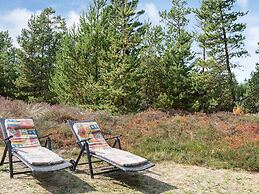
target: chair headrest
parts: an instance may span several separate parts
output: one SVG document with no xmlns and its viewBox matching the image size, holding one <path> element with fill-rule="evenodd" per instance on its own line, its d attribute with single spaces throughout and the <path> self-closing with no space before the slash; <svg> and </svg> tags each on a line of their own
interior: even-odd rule
<svg viewBox="0 0 259 194">
<path fill-rule="evenodd" d="M 32 119 L 6 119 L 5 122 L 6 129 L 32 129 L 34 128 L 34 124 Z"/>
<path fill-rule="evenodd" d="M 74 123 L 73 128 L 76 129 L 76 133 L 81 127 L 81 129 L 83 128 L 89 130 L 90 133 L 96 132 L 101 130 L 100 129 L 98 125 L 95 121 L 84 121 L 82 122 Z"/>
</svg>

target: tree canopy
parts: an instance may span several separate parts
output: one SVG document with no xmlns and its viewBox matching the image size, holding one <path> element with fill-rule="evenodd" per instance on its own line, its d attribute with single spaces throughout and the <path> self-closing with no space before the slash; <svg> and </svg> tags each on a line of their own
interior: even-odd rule
<svg viewBox="0 0 259 194">
<path fill-rule="evenodd" d="M 28 29 L 26 28 L 22 30 L 21 35 L 17 38 L 20 48 L 18 54 L 18 77 L 15 83 L 18 89 L 17 96 L 22 99 L 27 100 L 47 101 L 51 101 L 52 95 L 49 89 L 49 83 L 50 77 L 55 67 L 56 61 L 56 53 L 59 48 L 60 41 L 65 32 L 65 24 L 64 20 L 59 16 L 55 16 L 55 10 L 51 8 L 46 8 L 38 15 L 32 15 L 28 22 Z"/>
<path fill-rule="evenodd" d="M 144 10 L 139 9 L 139 0 L 92 0 L 90 6 L 82 13 L 78 24 L 67 29 L 65 19 L 55 14 L 54 8 L 46 8 L 39 13 L 32 15 L 28 22 L 28 27 L 23 29 L 17 40 L 19 44 L 19 48 L 14 47 L 8 32 L 0 32 L 0 95 L 5 97 L 16 98 L 28 101 L 43 101 L 81 106 L 88 108 L 121 113 L 135 112 L 152 108 L 164 110 L 178 109 L 192 111 L 212 112 L 219 111 L 231 111 L 235 105 L 243 105 L 247 111 L 254 112 L 258 111 L 258 65 L 248 81 L 243 84 L 238 84 L 233 70 L 239 66 L 232 60 L 249 55 L 244 46 L 246 24 L 238 21 L 248 13 L 234 9 L 237 0 L 202 0 L 199 8 L 194 9 L 189 6 L 187 0 L 171 0 L 171 7 L 159 13 L 161 22 L 156 26 L 148 21 L 144 21 Z M 198 23 L 195 32 L 189 20 L 190 17 L 195 17 Z M 201 49 L 202 57 L 198 54 Z"/>
</svg>

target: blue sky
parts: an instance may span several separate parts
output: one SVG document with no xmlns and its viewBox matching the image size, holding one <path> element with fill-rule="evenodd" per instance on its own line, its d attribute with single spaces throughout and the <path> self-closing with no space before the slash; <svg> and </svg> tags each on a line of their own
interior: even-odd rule
<svg viewBox="0 0 259 194">
<path fill-rule="evenodd" d="M 48 7 L 52 7 L 56 10 L 58 14 L 66 18 L 69 26 L 78 21 L 80 13 L 86 9 L 90 2 L 90 0 L 12 0 L 8 1 L 4 0 L 0 0 L 0 31 L 4 30 L 8 30 L 11 36 L 14 40 L 14 44 L 17 46 L 16 38 L 20 33 L 21 29 L 27 27 L 27 22 L 30 17 L 32 13 L 39 13 L 43 8 Z M 247 23 L 247 28 L 245 31 L 246 40 L 245 41 L 246 49 L 249 51 L 250 57 L 245 58 L 241 59 L 234 59 L 233 62 L 239 63 L 242 67 L 235 70 L 235 73 L 239 82 L 243 82 L 245 78 L 249 78 L 251 72 L 255 69 L 255 65 L 259 60 L 259 53 L 257 56 L 254 51 L 258 48 L 257 43 L 259 40 L 259 0 L 237 0 L 237 3 L 235 7 L 236 10 L 247 10 L 250 12 L 241 21 Z M 170 9 L 171 5 L 171 0 L 139 0 L 139 8 L 146 10 L 145 14 L 142 18 L 143 20 L 148 19 L 154 24 L 159 24 L 160 19 L 158 13 L 160 10 Z M 200 0 L 189 0 L 188 2 L 190 7 L 198 7 L 200 3 Z M 190 26 L 194 26 L 196 21 L 192 18 Z M 194 27 L 189 28 L 194 30 Z"/>
</svg>

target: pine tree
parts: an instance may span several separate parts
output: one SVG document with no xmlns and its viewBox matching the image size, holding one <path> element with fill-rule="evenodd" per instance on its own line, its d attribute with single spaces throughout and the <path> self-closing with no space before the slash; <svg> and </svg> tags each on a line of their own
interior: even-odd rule
<svg viewBox="0 0 259 194">
<path fill-rule="evenodd" d="M 141 81 L 141 100 L 140 109 L 143 110 L 149 108 L 155 108 L 158 97 L 161 93 L 162 88 L 161 88 L 163 80 L 162 65 L 161 56 L 163 52 L 163 34 L 164 36 L 163 30 L 161 26 L 152 26 L 151 24 L 147 24 L 147 30 L 144 37 L 143 46 L 141 50 L 141 72 L 142 76 Z"/>
<path fill-rule="evenodd" d="M 244 42 L 245 36 L 241 33 L 246 29 L 246 25 L 242 23 L 238 23 L 237 20 L 247 14 L 245 12 L 237 11 L 232 11 L 233 7 L 237 0 L 203 0 L 200 8 L 195 11 L 199 22 L 201 26 L 202 34 L 199 38 L 201 43 L 202 43 L 208 57 L 212 57 L 216 60 L 223 70 L 222 74 L 227 73 L 228 83 L 228 87 L 232 97 L 232 102 L 230 102 L 232 109 L 236 99 L 235 94 L 235 80 L 234 75 L 231 70 L 237 66 L 237 64 L 232 63 L 231 59 L 235 57 L 239 57 L 246 56 L 247 52 L 244 47 Z"/>
<path fill-rule="evenodd" d="M 160 15 L 164 24 L 165 28 L 165 51 L 162 57 L 164 69 L 163 85 L 164 93 L 160 95 L 161 103 L 158 104 L 158 107 L 163 108 L 174 108 L 187 109 L 190 104 L 190 96 L 188 96 L 189 80 L 190 67 L 191 62 L 194 57 L 191 47 L 193 40 L 193 34 L 188 32 L 186 29 L 189 22 L 187 15 L 191 13 L 191 9 L 187 7 L 187 1 L 183 0 L 172 0 L 172 8 L 168 12 L 166 11 L 161 12 Z"/>
<path fill-rule="evenodd" d="M 258 112 L 259 112 L 259 64 L 256 65 L 256 70 L 251 74 L 251 78 L 248 83 L 249 83 L 249 85 L 250 89 L 248 94 L 250 103 L 250 108 L 249 106 L 250 111 L 255 113 Z"/>
<path fill-rule="evenodd" d="M 125 1 L 117 0 L 111 0 L 110 9 L 112 14 L 112 18 L 110 24 L 111 28 L 109 36 L 110 40 L 110 47 L 108 51 L 109 59 L 107 68 L 107 73 L 105 77 L 105 83 L 107 83 L 108 94 L 107 99 L 112 107 L 116 110 L 121 111 L 137 111 L 140 102 L 139 93 L 141 88 L 139 82 L 141 78 L 140 67 L 140 52 L 142 48 L 143 35 L 145 34 L 145 26 L 139 21 L 139 17 L 145 12 L 143 10 L 137 11 L 138 0 L 123 0 Z"/>
<path fill-rule="evenodd" d="M 30 19 L 28 23 L 28 29 L 23 29 L 21 34 L 18 38 L 18 42 L 20 46 L 19 53 L 19 76 L 16 81 L 16 85 L 20 91 L 17 94 L 18 97 L 25 100 L 50 101 L 52 100 L 53 94 L 49 90 L 49 84 L 50 76 L 54 69 L 56 64 L 56 53 L 59 48 L 60 41 L 65 31 L 65 23 L 63 19 L 59 16 L 55 16 L 55 11 L 51 8 L 46 8 L 38 15 L 33 15 Z"/>
<path fill-rule="evenodd" d="M 16 90 L 14 83 L 15 80 L 17 76 L 16 71 L 16 50 L 12 44 L 12 41 L 7 31 L 1 31 L 0 34 L 0 95 L 6 97 L 14 97 L 14 93 Z"/>
<path fill-rule="evenodd" d="M 61 48 L 57 55 L 57 66 L 52 76 L 51 83 L 51 89 L 57 96 L 58 102 L 83 105 L 93 108 L 103 109 L 105 105 L 105 89 L 103 86 L 103 74 L 105 74 L 104 64 L 108 61 L 106 53 L 109 47 L 109 42 L 107 37 L 109 26 L 109 10 L 107 9 L 106 0 L 94 0 L 93 4 L 89 8 L 88 12 L 81 15 L 80 18 L 79 26 L 71 30 L 63 39 Z"/>
<path fill-rule="evenodd" d="M 251 73 L 251 77 L 248 81 L 248 84 L 249 88 L 247 93 L 247 99 L 245 101 L 245 105 L 249 112 L 258 113 L 259 111 L 259 61 L 256 65 L 255 71 Z M 258 54 L 259 54 L 259 49 L 255 52 Z M 259 46 L 259 43 L 258 44 Z"/>
<path fill-rule="evenodd" d="M 231 108 L 229 103 L 231 100 L 231 95 L 228 88 L 228 77 L 223 73 L 221 65 L 219 65 L 217 61 L 212 58 L 208 58 L 205 60 L 201 59 L 197 59 L 194 64 L 192 69 L 191 76 L 191 94 L 193 102 L 192 105 L 191 110 L 194 111 L 209 112 L 224 111 Z"/>
</svg>

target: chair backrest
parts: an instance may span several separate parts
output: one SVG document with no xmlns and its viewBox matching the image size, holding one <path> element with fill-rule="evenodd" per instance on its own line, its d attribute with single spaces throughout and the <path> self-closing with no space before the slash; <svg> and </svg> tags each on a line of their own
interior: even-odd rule
<svg viewBox="0 0 259 194">
<path fill-rule="evenodd" d="M 12 145 L 12 147 L 23 147 L 40 146 L 40 143 L 37 135 L 37 131 L 34 128 L 34 124 L 32 119 L 5 119 L 4 126 L 2 126 L 3 133 L 6 139 L 6 137 L 13 136 L 10 140 Z"/>
<path fill-rule="evenodd" d="M 72 121 L 68 122 L 73 132 L 76 136 L 78 140 L 86 139 L 87 138 L 92 138 L 88 141 L 89 145 L 89 148 L 93 150 L 94 149 L 106 148 L 109 147 L 109 146 L 105 139 L 104 138 L 98 125 L 95 121 L 75 121 L 71 122 Z"/>
</svg>

